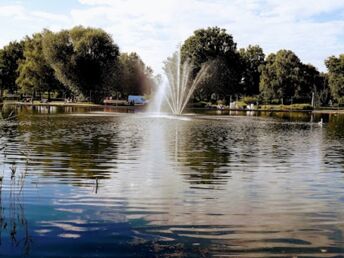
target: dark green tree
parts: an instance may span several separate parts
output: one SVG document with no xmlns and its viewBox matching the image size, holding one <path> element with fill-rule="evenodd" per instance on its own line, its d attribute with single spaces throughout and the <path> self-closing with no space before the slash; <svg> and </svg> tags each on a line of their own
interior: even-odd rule
<svg viewBox="0 0 344 258">
<path fill-rule="evenodd" d="M 240 56 L 236 49 L 236 44 L 233 40 L 232 35 L 228 34 L 225 29 L 222 29 L 218 27 L 208 27 L 210 28 L 196 30 L 193 35 L 188 38 L 181 47 L 182 61 L 190 60 L 193 66 L 193 76 L 194 78 L 203 65 L 208 62 L 212 62 L 212 68 L 207 70 L 209 73 L 205 76 L 203 81 L 200 85 L 199 91 L 203 91 L 209 98 L 209 94 L 215 93 L 224 97 L 228 95 L 240 92 L 240 89 L 238 88 L 241 77 L 240 64 Z"/>
<path fill-rule="evenodd" d="M 276 54 L 272 53 L 272 54 L 268 55 L 265 61 L 265 64 L 259 67 L 260 75 L 260 81 L 259 88 L 261 96 L 266 100 L 270 100 L 270 101 L 275 98 L 279 98 L 278 94 L 279 82 L 277 76 L 277 72 L 274 66 L 276 58 Z"/>
<path fill-rule="evenodd" d="M 153 72 L 151 68 L 146 66 L 140 57 L 135 53 L 122 53 L 119 58 L 120 64 L 120 75 L 119 79 L 120 83 L 120 90 L 123 95 L 127 96 L 131 94 L 134 95 L 139 95 L 150 94 L 154 83 L 153 80 Z"/>
<path fill-rule="evenodd" d="M 99 103 L 103 98 L 111 93 L 116 84 L 116 80 L 118 76 L 118 64 L 119 48 L 113 41 L 110 35 L 101 29 L 87 28 L 79 26 L 69 30 L 64 30 L 57 33 L 47 32 L 43 39 L 43 50 L 45 58 L 54 70 L 56 78 L 76 95 L 83 99 L 87 99 Z"/>
<path fill-rule="evenodd" d="M 329 102 L 331 98 L 331 91 L 329 85 L 329 77 L 327 73 L 320 73 L 320 75 L 318 78 L 318 80 L 316 92 L 316 104 L 319 105 L 328 105 Z"/>
<path fill-rule="evenodd" d="M 8 90 L 10 93 L 14 93 L 17 89 L 16 80 L 18 76 L 18 71 L 17 71 L 20 60 L 23 59 L 23 42 L 19 42 L 13 41 L 15 42 L 11 42 L 2 49 L 0 51 L 0 98 L 2 95 L 4 90 Z"/>
<path fill-rule="evenodd" d="M 280 50 L 275 54 L 271 54 L 266 58 L 265 63 L 259 67 L 260 74 L 260 91 L 263 98 L 268 101 L 285 99 L 288 102 L 295 102 L 310 103 L 313 95 L 316 105 L 324 104 L 328 101 L 329 91 L 326 76 L 320 74 L 318 70 L 313 65 L 307 64 L 303 64 L 297 56 L 292 51 L 286 50 Z"/>
<path fill-rule="evenodd" d="M 302 91 L 301 87 L 302 73 L 302 64 L 300 60 L 292 51 L 288 50 L 281 50 L 274 54 L 270 54 L 267 58 L 265 64 L 260 67 L 261 76 L 260 77 L 260 90 L 261 94 L 265 100 L 280 99 L 284 99 L 299 98 Z"/>
<path fill-rule="evenodd" d="M 313 65 L 309 64 L 303 65 L 305 64 L 301 64 L 300 69 L 301 72 L 299 84 L 297 88 L 294 90 L 296 90 L 295 95 L 300 98 L 309 99 L 312 97 L 312 93 L 315 93 L 317 89 L 317 83 L 319 83 L 318 79 L 319 81 L 320 74 L 316 68 Z"/>
<path fill-rule="evenodd" d="M 295 96 L 302 100 L 305 102 L 312 100 L 312 95 L 314 95 L 314 104 L 318 106 L 323 105 L 328 103 L 330 96 L 330 91 L 328 83 L 328 78 L 327 74 L 321 73 L 311 64 L 305 64 L 307 65 L 301 64 L 301 76 L 299 86 L 296 90 Z"/>
<path fill-rule="evenodd" d="M 260 46 L 256 45 L 250 45 L 245 49 L 241 49 L 239 51 L 242 63 L 242 79 L 241 84 L 243 93 L 250 96 L 259 94 L 259 88 L 260 76 L 259 67 L 264 64 L 265 56 L 263 50 Z"/>
<path fill-rule="evenodd" d="M 2 55 L 3 55 L 3 51 L 1 48 L 0 53 L 0 102 L 2 101 L 3 93 L 3 91 L 5 87 L 3 84 L 3 72 L 5 68 L 4 61 Z"/>
<path fill-rule="evenodd" d="M 19 87 L 21 92 L 36 95 L 36 93 L 48 92 L 48 98 L 50 98 L 50 92 L 58 90 L 60 91 L 64 90 L 62 84 L 56 79 L 54 75 L 54 71 L 51 67 L 47 62 L 43 54 L 42 48 L 42 44 L 43 34 L 39 33 L 35 33 L 32 37 L 26 37 L 24 44 L 24 59 L 21 60 L 18 69 L 19 75 L 16 82 Z"/>
<path fill-rule="evenodd" d="M 342 54 L 338 57 L 332 56 L 328 58 L 325 62 L 327 68 L 329 73 L 328 72 L 329 80 L 329 85 L 331 92 L 331 94 L 335 101 L 341 104 L 344 103 L 344 54 Z"/>
</svg>

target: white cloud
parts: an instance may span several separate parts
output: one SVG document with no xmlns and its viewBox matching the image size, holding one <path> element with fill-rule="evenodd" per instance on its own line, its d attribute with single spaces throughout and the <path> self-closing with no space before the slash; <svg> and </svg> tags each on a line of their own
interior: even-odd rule
<svg viewBox="0 0 344 258">
<path fill-rule="evenodd" d="M 39 11 L 35 11 L 31 13 L 31 15 L 33 18 L 34 19 L 40 19 L 45 22 L 49 21 L 50 22 L 62 23 L 62 24 L 70 22 L 69 21 L 69 17 L 65 15 L 62 15 L 54 14 L 46 12 Z"/>
<path fill-rule="evenodd" d="M 136 51 L 148 65 L 152 66 L 156 72 L 160 72 L 163 60 L 175 50 L 177 45 L 191 35 L 195 29 L 211 26 L 218 26 L 226 28 L 232 34 L 240 47 L 245 47 L 249 44 L 258 44 L 262 46 L 266 53 L 274 52 L 282 48 L 290 49 L 297 53 L 304 63 L 312 63 L 322 70 L 324 70 L 323 60 L 330 55 L 340 53 L 344 46 L 344 19 L 332 17 L 333 13 L 339 14 L 344 12 L 344 2 L 340 0 L 303 0 L 283 2 L 279 0 L 169 0 L 162 1 L 150 0 L 144 1 L 134 0 L 79 0 L 80 7 L 65 11 L 65 15 L 52 14 L 38 10 L 28 11 L 19 4 L 10 6 L 0 6 L 0 22 L 7 20 L 8 24 L 15 21 L 14 30 L 1 26 L 1 35 L 8 33 L 13 37 L 4 39 L 12 40 L 15 34 L 19 39 L 26 34 L 34 33 L 33 29 L 39 31 L 45 26 L 55 30 L 77 25 L 100 27 L 112 34 L 122 51 Z"/>
<path fill-rule="evenodd" d="M 227 28 L 234 37 L 240 47 L 244 47 L 250 44 L 260 44 L 268 54 L 282 48 L 293 49 L 305 63 L 309 62 L 324 70 L 323 60 L 330 55 L 339 53 L 343 48 L 343 36 L 344 20 L 321 22 L 311 18 L 318 15 L 325 15 L 344 8 L 344 2 L 340 0 L 320 0 L 316 1 L 308 0 L 290 1 L 283 3 L 279 0 L 261 0 L 207 1 L 203 0 L 173 1 L 156 1 L 114 0 L 110 1 L 100 0 L 79 0 L 88 8 L 81 10 L 75 10 L 72 14 L 74 21 L 81 21 L 90 25 L 94 24 L 100 19 L 104 28 L 113 34 L 124 50 L 138 51 L 147 63 L 152 65 L 156 70 L 160 70 L 161 62 L 165 57 L 175 50 L 176 45 L 190 35 L 195 29 L 215 25 Z"/>
<path fill-rule="evenodd" d="M 56 30 L 66 27 L 71 26 L 71 18 L 65 15 L 56 14 L 38 10 L 29 10 L 25 8 L 22 4 L 18 3 L 11 5 L 0 5 L 0 21 L 1 25 L 0 30 L 1 38 L 0 42 L 0 46 L 2 46 L 10 41 L 16 40 L 20 40 L 27 35 L 30 35 L 36 32 L 42 31 L 44 27 L 45 28 Z"/>
</svg>

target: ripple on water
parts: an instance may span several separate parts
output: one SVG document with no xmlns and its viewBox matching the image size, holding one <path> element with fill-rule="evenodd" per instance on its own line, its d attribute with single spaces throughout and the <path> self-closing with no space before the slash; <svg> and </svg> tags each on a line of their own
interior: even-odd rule
<svg viewBox="0 0 344 258">
<path fill-rule="evenodd" d="M 64 255 L 117 256 L 191 256 L 278 257 L 307 256 L 311 257 L 338 256 L 343 255 L 344 188 L 343 173 L 344 155 L 343 144 L 344 140 L 330 121 L 328 127 L 318 128 L 298 117 L 296 122 L 270 117 L 216 116 L 189 114 L 177 117 L 140 114 L 120 114 L 100 112 L 83 113 L 73 114 L 20 116 L 0 133 L 0 169 L 4 174 L 1 199 L 2 233 L 2 242 L 11 243 L 14 221 L 16 226 L 17 249 L 5 244 L 0 249 L 1 255 L 22 253 L 23 243 L 32 243 L 30 253 L 34 256 Z M 11 179 L 11 170 L 16 167 L 15 184 Z M 23 189 L 19 180 L 25 174 Z"/>
</svg>

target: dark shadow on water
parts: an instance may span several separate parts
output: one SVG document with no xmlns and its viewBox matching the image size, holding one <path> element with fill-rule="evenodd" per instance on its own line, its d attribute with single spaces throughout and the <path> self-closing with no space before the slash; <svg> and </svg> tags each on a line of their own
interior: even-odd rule
<svg viewBox="0 0 344 258">
<path fill-rule="evenodd" d="M 63 182 L 68 182 L 67 178 L 76 179 L 70 181 L 77 185 L 84 185 L 84 179 L 107 179 L 116 165 L 117 145 L 110 142 L 116 137 L 116 129 L 104 119 L 100 119 L 96 122 L 91 118 L 82 119 L 82 120 L 67 116 L 57 117 L 52 117 L 43 115 L 37 116 L 30 112 L 22 110 L 16 113 L 14 125 L 7 123 L 2 129 L 3 136 L 2 138 L 3 144 L 11 145 L 7 151 L 7 158 L 5 163 L 9 164 L 13 162 L 25 163 L 24 153 L 30 151 L 30 170 L 41 170 L 43 176 L 57 178 Z"/>
<path fill-rule="evenodd" d="M 229 132 L 224 130 L 220 131 L 220 128 L 202 127 L 198 128 L 192 127 L 189 128 L 187 121 L 186 123 L 180 123 L 175 129 L 175 138 L 174 145 L 171 146 L 171 151 L 175 151 L 175 160 L 187 168 L 188 169 L 183 169 L 183 175 L 191 185 L 206 185 L 219 184 L 217 185 L 225 184 L 230 176 L 229 172 L 226 168 L 226 164 L 229 162 L 231 154 L 230 145 L 228 145 Z M 192 137 L 198 139 L 197 141 L 192 141 Z"/>
<path fill-rule="evenodd" d="M 29 222 L 25 214 L 24 194 L 25 190 L 24 187 L 25 183 L 26 171 L 18 171 L 14 163 L 10 168 L 11 174 L 3 173 L 0 182 L 0 254 L 15 255 L 29 255 L 32 250 L 33 237 L 29 226 Z"/>
</svg>

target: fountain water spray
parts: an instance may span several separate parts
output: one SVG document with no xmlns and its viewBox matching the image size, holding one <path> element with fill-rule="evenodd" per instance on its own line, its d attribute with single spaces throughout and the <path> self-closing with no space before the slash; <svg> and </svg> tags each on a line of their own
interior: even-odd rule
<svg viewBox="0 0 344 258">
<path fill-rule="evenodd" d="M 154 97 L 152 101 L 149 106 L 149 112 L 154 113 L 161 113 L 161 109 L 163 102 L 164 98 L 165 100 L 166 90 L 168 86 L 168 83 L 165 78 L 162 78 L 162 80 L 158 82 L 156 82 L 158 85 L 157 89 L 154 95 Z"/>
<path fill-rule="evenodd" d="M 181 53 L 180 49 L 171 57 L 169 57 L 165 63 L 164 71 L 166 72 L 167 81 L 165 80 L 160 84 L 154 99 L 152 103 L 152 107 L 155 112 L 160 112 L 163 100 L 165 100 L 173 114 L 180 115 L 183 111 L 188 103 L 193 93 L 204 77 L 211 64 L 208 63 L 204 64 L 201 69 L 193 80 L 191 80 L 192 65 L 188 60 L 182 63 L 181 57 Z"/>
</svg>

